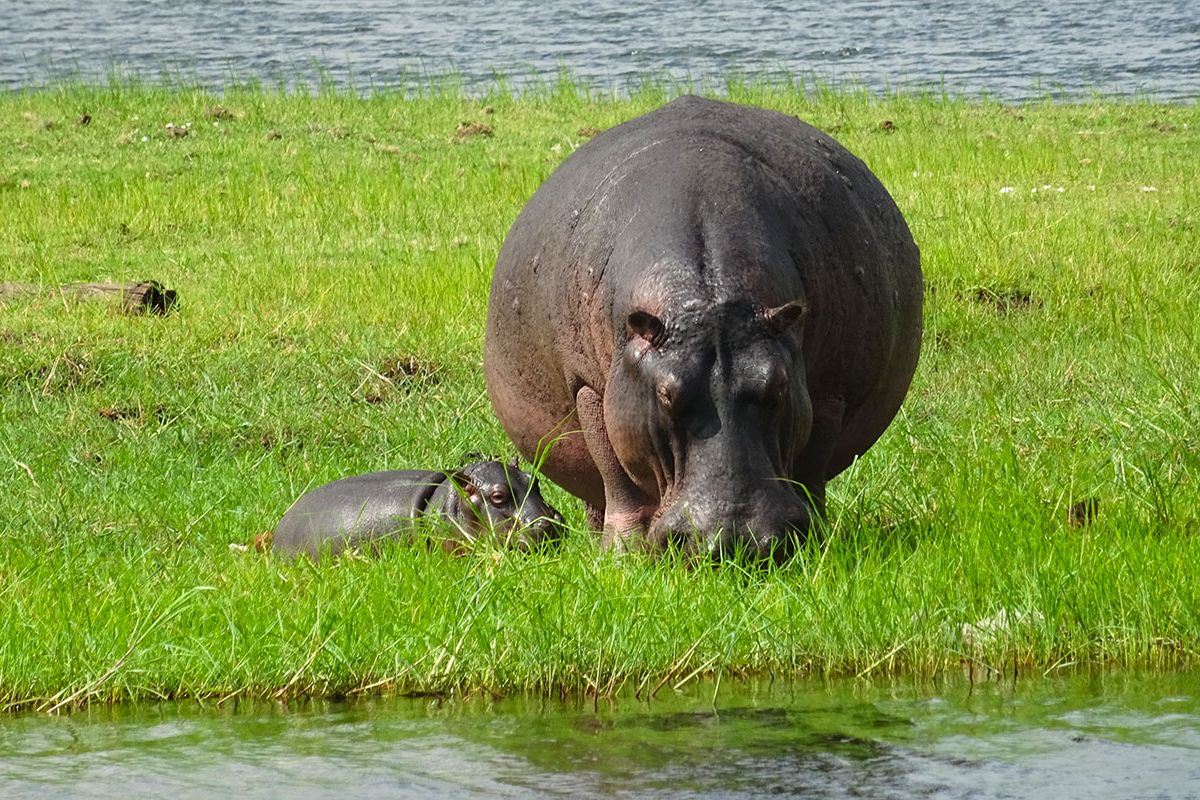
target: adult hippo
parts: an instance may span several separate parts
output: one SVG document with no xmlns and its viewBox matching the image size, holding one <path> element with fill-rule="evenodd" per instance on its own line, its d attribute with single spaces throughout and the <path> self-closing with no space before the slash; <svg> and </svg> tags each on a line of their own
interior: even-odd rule
<svg viewBox="0 0 1200 800">
<path fill-rule="evenodd" d="M 595 137 L 567 159 L 535 193 L 513 224 L 498 257 L 491 289 L 485 348 L 486 385 L 496 414 L 518 449 L 528 457 L 548 448 L 543 473 L 586 502 L 593 526 L 603 521 L 603 541 L 610 546 L 679 547 L 690 553 L 719 555 L 739 548 L 754 557 L 787 557 L 824 508 L 825 484 L 873 444 L 897 413 L 916 366 L 921 336 L 922 284 L 918 250 L 895 203 L 867 167 L 826 134 L 781 113 L 696 97 L 684 97 Z"/>
<path fill-rule="evenodd" d="M 273 532 L 272 545 L 276 551 L 291 554 L 304 553 L 314 558 L 327 549 L 332 555 L 412 529 L 419 519 L 447 522 L 451 536 L 442 544 L 451 551 L 487 535 L 497 537 L 500 544 L 524 550 L 560 536 L 563 517 L 543 499 L 535 480 L 515 466 L 495 461 L 473 462 L 453 473 L 415 470 L 374 472 L 340 479 L 317 488 L 300 497 L 285 513 Z"/>
</svg>

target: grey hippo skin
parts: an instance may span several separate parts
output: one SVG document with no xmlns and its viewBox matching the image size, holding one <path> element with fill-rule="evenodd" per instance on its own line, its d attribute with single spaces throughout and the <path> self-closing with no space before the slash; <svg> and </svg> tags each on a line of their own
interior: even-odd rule
<svg viewBox="0 0 1200 800">
<path fill-rule="evenodd" d="M 695 97 L 681 97 L 657 110 L 600 134 L 568 158 L 535 193 L 512 226 L 499 255 L 491 288 L 485 347 L 486 385 L 496 414 L 519 450 L 529 458 L 552 444 L 542 472 L 583 500 L 608 546 L 676 547 L 705 557 L 741 549 L 753 557 L 787 558 L 824 509 L 825 484 L 871 446 L 893 419 L 909 387 L 920 349 L 923 282 L 917 248 L 892 198 L 865 165 L 826 134 L 781 113 Z"/>
<path fill-rule="evenodd" d="M 276 551 L 291 554 L 304 553 L 316 559 L 324 550 L 334 554 L 386 538 L 412 528 L 417 519 L 444 520 L 454 530 L 444 544 L 448 551 L 483 537 L 496 536 L 501 544 L 525 550 L 561 536 L 562 515 L 544 501 L 536 482 L 518 468 L 495 461 L 472 463 L 453 473 L 433 471 L 381 471 L 344 478 L 319 487 L 303 495 L 287 510 L 273 532 L 272 545 Z"/>
</svg>

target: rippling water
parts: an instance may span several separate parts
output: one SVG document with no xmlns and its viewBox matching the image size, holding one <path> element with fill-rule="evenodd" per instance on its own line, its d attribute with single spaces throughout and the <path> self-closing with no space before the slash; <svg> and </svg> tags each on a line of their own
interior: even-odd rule
<svg viewBox="0 0 1200 800">
<path fill-rule="evenodd" d="M 363 0 L 352 4 L 309 0 L 218 0 L 55 2 L 43 0 L 2 0 L 0 19 L 0 85 L 15 89 L 76 72 L 95 79 L 114 71 L 156 77 L 163 72 L 213 85 L 254 78 L 294 85 L 315 83 L 318 63 L 335 84 L 362 88 L 418 85 L 426 76 L 458 71 L 470 90 L 490 86 L 500 71 L 516 86 L 556 77 L 560 67 L 602 89 L 625 89 L 647 75 L 719 80 L 731 71 L 772 78 L 784 75 L 863 84 L 872 88 L 943 86 L 954 94 L 988 93 L 1011 101 L 1045 95 L 1150 92 L 1160 99 L 1193 100 L 1200 94 L 1200 13 L 1194 0 L 976 0 L 907 0 L 793 4 L 755 0 L 684 3 L 636 0 L 557 4 L 520 0 L 448 4 Z"/>
<path fill-rule="evenodd" d="M 299 708 L 268 706 L 202 710 L 191 704 L 97 710 L 69 717 L 0 717 L 0 795 L 6 798 L 84 796 L 96 798 L 335 797 L 493 798 L 498 797 L 754 798 L 763 796 L 821 798 L 1200 798 L 1200 674 L 1185 675 L 1079 676 L 1019 684 L 869 685 L 865 681 L 734 687 L 726 683 L 714 707 L 711 687 L 693 687 L 689 694 L 663 693 L 648 704 L 628 697 L 616 703 L 373 701 L 351 705 L 319 703 Z"/>
</svg>

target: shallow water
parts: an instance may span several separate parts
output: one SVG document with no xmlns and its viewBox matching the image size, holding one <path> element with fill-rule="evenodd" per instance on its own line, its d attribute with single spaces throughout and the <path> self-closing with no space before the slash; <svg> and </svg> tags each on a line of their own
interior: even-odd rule
<svg viewBox="0 0 1200 800">
<path fill-rule="evenodd" d="M 169 3 L 102 0 L 93 3 L 4 0 L 0 17 L 0 87 L 16 88 L 74 71 L 101 78 L 110 67 L 156 79 L 164 71 L 213 86 L 250 78 L 312 85 L 320 63 L 335 84 L 362 88 L 420 84 L 423 75 L 460 71 L 469 89 L 492 85 L 497 70 L 510 75 L 517 87 L 531 80 L 553 80 L 561 66 L 598 87 L 624 89 L 648 73 L 698 79 L 723 76 L 735 69 L 756 76 L 799 75 L 837 82 L 854 81 L 875 88 L 945 86 L 950 92 L 1018 100 L 1058 92 L 1068 94 L 1154 92 L 1159 99 L 1194 100 L 1200 93 L 1200 17 L 1194 0 L 1058 0 L 1034 4 L 1005 0 L 895 0 L 797 4 L 734 0 L 682 4 L 648 0 L 593 0 L 589 3 L 547 4 L 530 0 L 494 0 L 450 5 L 400 0 L 360 0 L 352 4 L 313 0 L 181 0 Z"/>
<path fill-rule="evenodd" d="M 587 796 L 693 798 L 809 797 L 937 798 L 1200 798 L 1200 674 L 1156 676 L 1083 675 L 998 684 L 871 684 L 864 682 L 722 685 L 714 707 L 712 686 L 662 693 L 648 704 L 628 697 L 612 704 L 500 701 L 371 700 L 353 704 L 313 703 L 290 707 L 260 704 L 205 710 L 192 703 L 95 710 L 61 718 L 30 715 L 0 718 L 0 797 L 12 798 L 60 796 L 189 798 L 229 795 L 248 797 L 574 797 Z"/>
</svg>

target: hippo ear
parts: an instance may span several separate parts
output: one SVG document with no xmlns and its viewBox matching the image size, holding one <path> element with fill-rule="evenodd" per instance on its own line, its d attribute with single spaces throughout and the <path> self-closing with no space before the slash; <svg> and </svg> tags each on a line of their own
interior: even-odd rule
<svg viewBox="0 0 1200 800">
<path fill-rule="evenodd" d="M 635 310 L 628 316 L 628 326 L 630 333 L 645 340 L 655 347 L 661 344 L 665 334 L 665 326 L 661 319 L 651 313 L 640 310 Z"/>
<path fill-rule="evenodd" d="M 454 473 L 450 476 L 450 480 L 459 494 L 461 498 L 473 503 L 479 499 L 480 493 L 478 488 L 474 481 L 470 478 L 461 470 Z"/>
<path fill-rule="evenodd" d="M 781 335 L 791 330 L 804 320 L 809 310 L 808 304 L 800 298 L 775 308 L 768 309 L 762 314 L 769 329 L 776 335 Z"/>
</svg>

